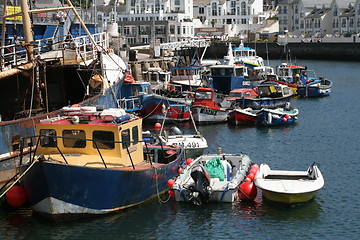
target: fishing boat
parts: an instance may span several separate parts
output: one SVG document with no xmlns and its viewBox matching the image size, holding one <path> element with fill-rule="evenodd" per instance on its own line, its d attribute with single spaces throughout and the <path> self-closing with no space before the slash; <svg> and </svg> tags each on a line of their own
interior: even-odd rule
<svg viewBox="0 0 360 240">
<path fill-rule="evenodd" d="M 67 108 L 65 116 L 56 117 L 44 120 L 36 125 L 36 136 L 30 138 L 36 145 L 36 151 L 28 160 L 22 159 L 21 171 L 23 175 L 20 182 L 26 191 L 30 205 L 35 212 L 56 221 L 80 218 L 86 216 L 94 216 L 109 213 L 137 205 L 157 196 L 167 189 L 167 180 L 175 176 L 180 165 L 184 159 L 182 148 L 159 146 L 142 146 L 147 143 L 142 141 L 142 119 L 132 114 L 128 114 L 122 109 L 106 109 L 100 112 L 94 107 L 81 108 Z"/>
<path fill-rule="evenodd" d="M 256 50 L 249 47 L 245 47 L 243 43 L 243 41 L 242 40 L 239 46 L 234 48 L 233 50 L 234 62 L 236 64 L 242 64 L 250 68 L 258 67 L 260 66 L 264 66 L 264 63 L 263 58 L 257 55 Z"/>
<path fill-rule="evenodd" d="M 250 107 L 254 109 L 269 108 L 273 108 L 284 107 L 290 100 L 294 93 L 290 88 L 284 85 L 273 82 L 266 82 L 258 85 L 254 90 L 257 92 L 258 96 L 252 97 L 245 97 L 241 99 L 236 99 L 236 106 L 243 108 Z"/>
<path fill-rule="evenodd" d="M 0 113 L 1 117 L 0 130 L 3 134 L 0 140 L 0 186 L 4 186 L 18 177 L 17 169 L 20 146 L 20 139 L 35 135 L 35 124 L 41 120 L 60 114 L 62 106 L 77 104 L 82 106 L 91 105 L 101 105 L 108 108 L 113 107 L 118 107 L 118 102 L 114 93 L 118 93 L 123 82 L 124 74 L 127 69 L 127 64 L 109 49 L 110 35 L 106 32 L 91 34 L 70 1 L 67 0 L 68 6 L 53 8 L 29 10 L 26 0 L 21 0 L 22 10 L 11 15 L 22 15 L 22 21 L 24 40 L 21 47 L 15 44 L 1 46 L 1 51 L 14 50 L 6 53 L 5 62 L 1 60 L 0 78 L 3 84 Z M 69 19 L 71 9 L 77 18 L 82 29 L 81 36 L 77 37 L 71 34 L 60 36 L 55 35 L 51 38 L 41 39 L 33 35 L 30 18 L 31 14 L 55 11 L 68 11 Z M 25 143 L 23 152 L 31 152 L 35 147 L 31 144 Z"/>
<path fill-rule="evenodd" d="M 267 164 L 261 164 L 259 169 L 255 177 L 254 182 L 257 187 L 262 190 L 262 194 L 265 199 L 275 202 L 283 204 L 289 205 L 306 202 L 310 200 L 315 196 L 316 192 L 320 190 L 324 185 L 324 179 L 317 165 L 314 163 L 305 171 L 271 170 Z"/>
<path fill-rule="evenodd" d="M 251 125 L 256 123 L 257 121 L 257 114 L 262 110 L 253 109 L 249 107 L 249 108 L 242 109 L 240 108 L 236 108 L 232 110 L 228 113 L 228 123 L 236 125 Z"/>
<path fill-rule="evenodd" d="M 192 113 L 194 120 L 199 123 L 219 123 L 227 121 L 228 114 L 229 110 L 226 108 L 220 107 L 218 103 L 215 100 L 215 93 L 213 89 L 209 88 L 198 88 L 195 92 L 195 97 L 192 105 L 190 109 Z"/>
<path fill-rule="evenodd" d="M 182 172 L 177 178 L 172 186 L 175 194 L 175 200 L 182 202 L 190 202 L 196 205 L 201 205 L 208 202 L 226 202 L 230 203 L 236 201 L 238 198 L 238 189 L 241 182 L 242 182 L 251 163 L 251 159 L 246 154 L 209 154 L 207 155 L 202 155 L 191 162 L 187 162 L 188 164 Z"/>
<path fill-rule="evenodd" d="M 304 98 L 311 97 L 319 97 L 326 96 L 330 95 L 332 86 L 332 81 L 321 77 L 318 79 L 306 80 L 305 84 L 299 85 L 297 91 L 298 95 L 301 97 L 306 97 Z"/>
<path fill-rule="evenodd" d="M 294 123 L 298 118 L 299 113 L 298 109 L 282 108 L 270 109 L 264 108 L 260 110 L 259 110 L 256 115 L 257 115 L 256 123 L 259 125 L 264 126 L 268 126 L 285 125 Z"/>
</svg>

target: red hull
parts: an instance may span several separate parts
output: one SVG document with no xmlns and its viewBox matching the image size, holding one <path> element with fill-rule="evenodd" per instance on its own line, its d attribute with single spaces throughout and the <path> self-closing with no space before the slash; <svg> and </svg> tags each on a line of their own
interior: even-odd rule
<svg viewBox="0 0 360 240">
<path fill-rule="evenodd" d="M 255 124 L 257 119 L 257 118 L 256 114 L 250 113 L 251 112 L 248 113 L 244 111 L 239 111 L 235 110 L 229 113 L 229 117 L 228 119 L 229 123 L 237 125 L 251 124 Z"/>
</svg>

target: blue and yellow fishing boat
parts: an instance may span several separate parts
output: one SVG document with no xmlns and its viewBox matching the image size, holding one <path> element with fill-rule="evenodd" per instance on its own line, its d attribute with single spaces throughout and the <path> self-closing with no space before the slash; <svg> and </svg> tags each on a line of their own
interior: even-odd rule
<svg viewBox="0 0 360 240">
<path fill-rule="evenodd" d="M 43 120 L 35 126 L 37 135 L 27 140 L 36 143 L 36 150 L 30 159 L 22 159 L 22 172 L 25 173 L 21 181 L 26 191 L 29 203 L 35 212 L 46 216 L 56 221 L 65 219 L 109 213 L 139 204 L 157 196 L 167 189 L 167 180 L 177 175 L 179 166 L 183 160 L 183 150 L 179 148 L 155 146 L 148 146 L 142 139 L 142 119 L 134 115 L 127 114 L 123 109 L 107 109 L 100 112 L 94 107 L 65 108 L 67 115 Z"/>
</svg>

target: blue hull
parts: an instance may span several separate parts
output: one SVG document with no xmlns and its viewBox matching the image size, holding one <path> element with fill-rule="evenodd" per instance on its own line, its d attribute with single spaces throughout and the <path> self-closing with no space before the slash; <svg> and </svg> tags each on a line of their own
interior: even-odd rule
<svg viewBox="0 0 360 240">
<path fill-rule="evenodd" d="M 322 80 L 315 80 L 302 86 L 298 86 L 297 92 L 300 97 L 321 97 L 330 95 L 331 91 L 332 83 L 330 80 L 324 79 L 320 79 Z"/>
<path fill-rule="evenodd" d="M 262 126 L 276 126 L 293 124 L 296 120 L 296 118 L 294 117 L 289 118 L 284 121 L 284 116 L 277 118 L 271 117 L 273 118 L 269 118 L 268 114 L 270 114 L 270 113 L 266 111 L 262 111 L 257 114 L 257 119 L 256 124 Z"/>
<path fill-rule="evenodd" d="M 331 91 L 331 90 L 330 86 L 329 88 L 309 87 L 303 86 L 305 87 L 298 87 L 297 91 L 299 96 L 302 97 L 321 97 L 330 95 Z"/>
<path fill-rule="evenodd" d="M 292 96 L 287 96 L 289 97 L 273 98 L 245 98 L 237 100 L 237 104 L 243 108 L 245 108 L 250 107 L 254 109 L 269 108 L 273 108 L 284 107 L 288 101 L 289 103 Z"/>
<path fill-rule="evenodd" d="M 167 181 L 178 174 L 177 170 L 182 160 L 182 155 L 179 155 L 177 159 L 167 164 L 156 168 L 156 170 L 149 165 L 146 168 L 135 165 L 135 170 L 128 168 L 111 169 L 101 168 L 84 167 L 46 162 L 36 162 L 25 176 L 22 181 L 27 193 L 29 202 L 35 211 L 56 221 L 58 220 L 79 218 L 84 215 L 104 214 L 136 205 L 144 202 L 156 196 L 160 193 L 167 189 Z"/>
</svg>

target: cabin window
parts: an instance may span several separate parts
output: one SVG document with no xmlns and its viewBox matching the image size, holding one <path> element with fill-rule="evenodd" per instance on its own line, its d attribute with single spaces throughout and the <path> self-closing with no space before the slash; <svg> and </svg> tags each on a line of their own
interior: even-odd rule
<svg viewBox="0 0 360 240">
<path fill-rule="evenodd" d="M 243 68 L 236 68 L 235 71 L 235 76 L 243 76 Z"/>
<path fill-rule="evenodd" d="M 57 143 L 56 132 L 54 129 L 41 129 L 40 132 L 40 145 L 43 147 L 56 147 Z"/>
<path fill-rule="evenodd" d="M 121 136 L 122 148 L 125 149 L 130 146 L 130 130 L 128 129 L 121 131 Z"/>
<path fill-rule="evenodd" d="M 63 144 L 65 147 L 74 148 L 85 148 L 86 146 L 86 136 L 85 131 L 76 129 L 72 129 L 74 130 L 63 130 L 62 135 L 64 137 L 63 140 Z"/>
<path fill-rule="evenodd" d="M 136 126 L 132 128 L 132 132 L 133 142 L 134 145 L 138 143 L 139 139 L 139 133 L 138 126 Z"/>
<path fill-rule="evenodd" d="M 93 146 L 94 148 L 105 149 L 114 149 L 115 147 L 115 136 L 113 132 L 109 131 L 93 131 L 93 141 L 94 139 Z"/>
</svg>

